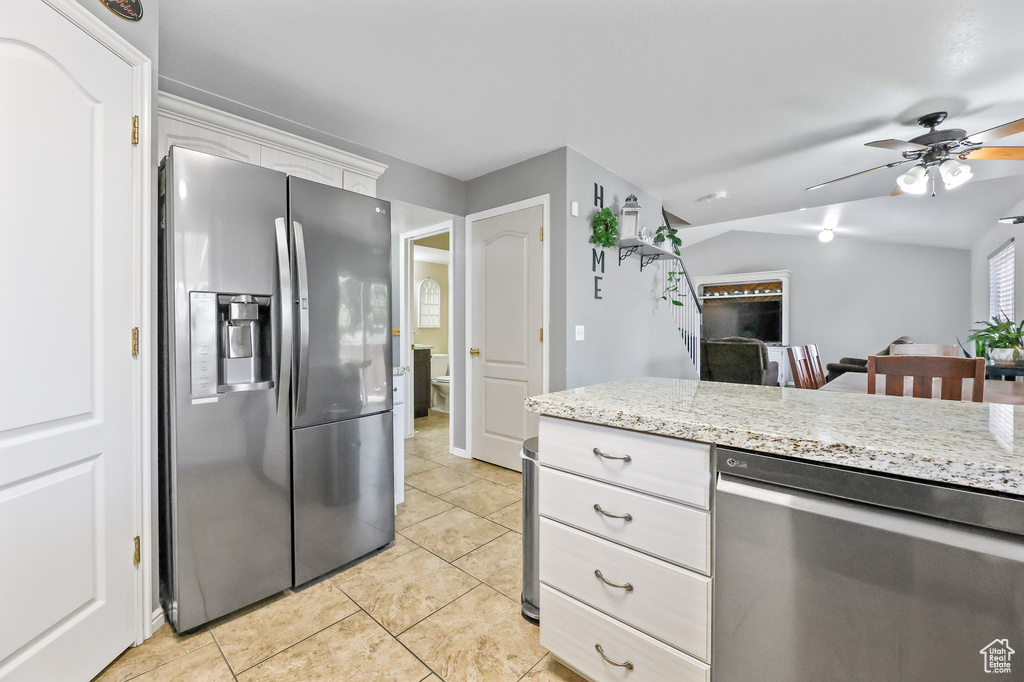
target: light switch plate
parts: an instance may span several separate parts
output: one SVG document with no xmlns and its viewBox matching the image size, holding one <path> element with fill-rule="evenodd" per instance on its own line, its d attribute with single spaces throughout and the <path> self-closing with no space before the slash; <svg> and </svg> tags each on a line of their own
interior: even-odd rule
<svg viewBox="0 0 1024 682">
<path fill-rule="evenodd" d="M 579 205 L 577 201 L 572 201 L 570 205 L 570 210 L 571 216 L 577 217 L 579 214 Z"/>
<path fill-rule="evenodd" d="M 584 325 L 576 325 L 575 330 L 575 341 L 584 341 Z"/>
</svg>

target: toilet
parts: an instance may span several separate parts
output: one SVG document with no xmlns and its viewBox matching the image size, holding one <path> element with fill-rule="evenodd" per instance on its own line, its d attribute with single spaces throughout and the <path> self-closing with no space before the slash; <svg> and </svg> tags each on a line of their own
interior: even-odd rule
<svg viewBox="0 0 1024 682">
<path fill-rule="evenodd" d="M 447 354 L 432 354 L 431 359 L 431 409 L 445 413 L 450 412 L 448 407 L 450 378 Z"/>
</svg>

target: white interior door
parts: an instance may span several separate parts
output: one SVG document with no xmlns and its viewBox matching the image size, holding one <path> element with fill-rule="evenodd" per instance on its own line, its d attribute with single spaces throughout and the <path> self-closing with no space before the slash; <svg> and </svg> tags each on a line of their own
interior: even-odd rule
<svg viewBox="0 0 1024 682">
<path fill-rule="evenodd" d="M 472 222 L 471 238 L 471 262 L 469 276 L 471 291 L 471 314 L 469 372 L 471 393 L 468 400 L 472 407 L 470 422 L 471 456 L 514 470 L 521 470 L 520 453 L 524 439 L 537 435 L 538 416 L 525 410 L 524 400 L 541 392 L 543 384 L 543 345 L 541 339 L 543 320 L 543 255 L 541 236 L 544 216 L 543 207 L 539 205 Z"/>
<path fill-rule="evenodd" d="M 42 1 L 5 3 L 0 30 L 0 225 L 0 471 L 0 680 L 88 680 L 133 642 L 136 613 L 136 569 L 133 564 L 136 486 L 135 457 L 138 374 L 130 351 L 133 320 L 133 182 L 131 134 L 133 68 Z"/>
</svg>

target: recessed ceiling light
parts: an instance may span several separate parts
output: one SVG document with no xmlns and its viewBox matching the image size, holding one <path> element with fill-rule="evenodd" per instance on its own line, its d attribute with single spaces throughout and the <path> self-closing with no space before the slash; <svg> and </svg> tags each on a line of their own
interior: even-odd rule
<svg viewBox="0 0 1024 682">
<path fill-rule="evenodd" d="M 1024 216 L 1013 216 L 1009 217 L 1000 218 L 998 222 L 1002 223 L 1011 224 L 1019 224 L 1024 223 Z"/>
<path fill-rule="evenodd" d="M 827 228 L 823 228 L 818 234 L 818 238 L 821 242 L 826 243 L 830 242 L 834 237 L 834 233 L 832 229 Z"/>
<path fill-rule="evenodd" d="M 806 211 L 807 209 L 807 207 L 803 207 L 798 209 L 800 211 Z"/>
<path fill-rule="evenodd" d="M 729 197 L 728 193 L 724 191 L 719 191 L 704 196 L 699 198 L 696 202 L 707 202 L 721 200 Z"/>
</svg>

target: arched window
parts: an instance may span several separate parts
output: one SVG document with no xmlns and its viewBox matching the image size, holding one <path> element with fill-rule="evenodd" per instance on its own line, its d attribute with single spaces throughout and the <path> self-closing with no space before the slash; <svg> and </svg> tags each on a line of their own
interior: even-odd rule
<svg viewBox="0 0 1024 682">
<path fill-rule="evenodd" d="M 434 279 L 428 277 L 423 280 L 419 286 L 419 308 L 418 313 L 419 321 L 418 328 L 440 328 L 441 297 L 440 286 Z"/>
</svg>

